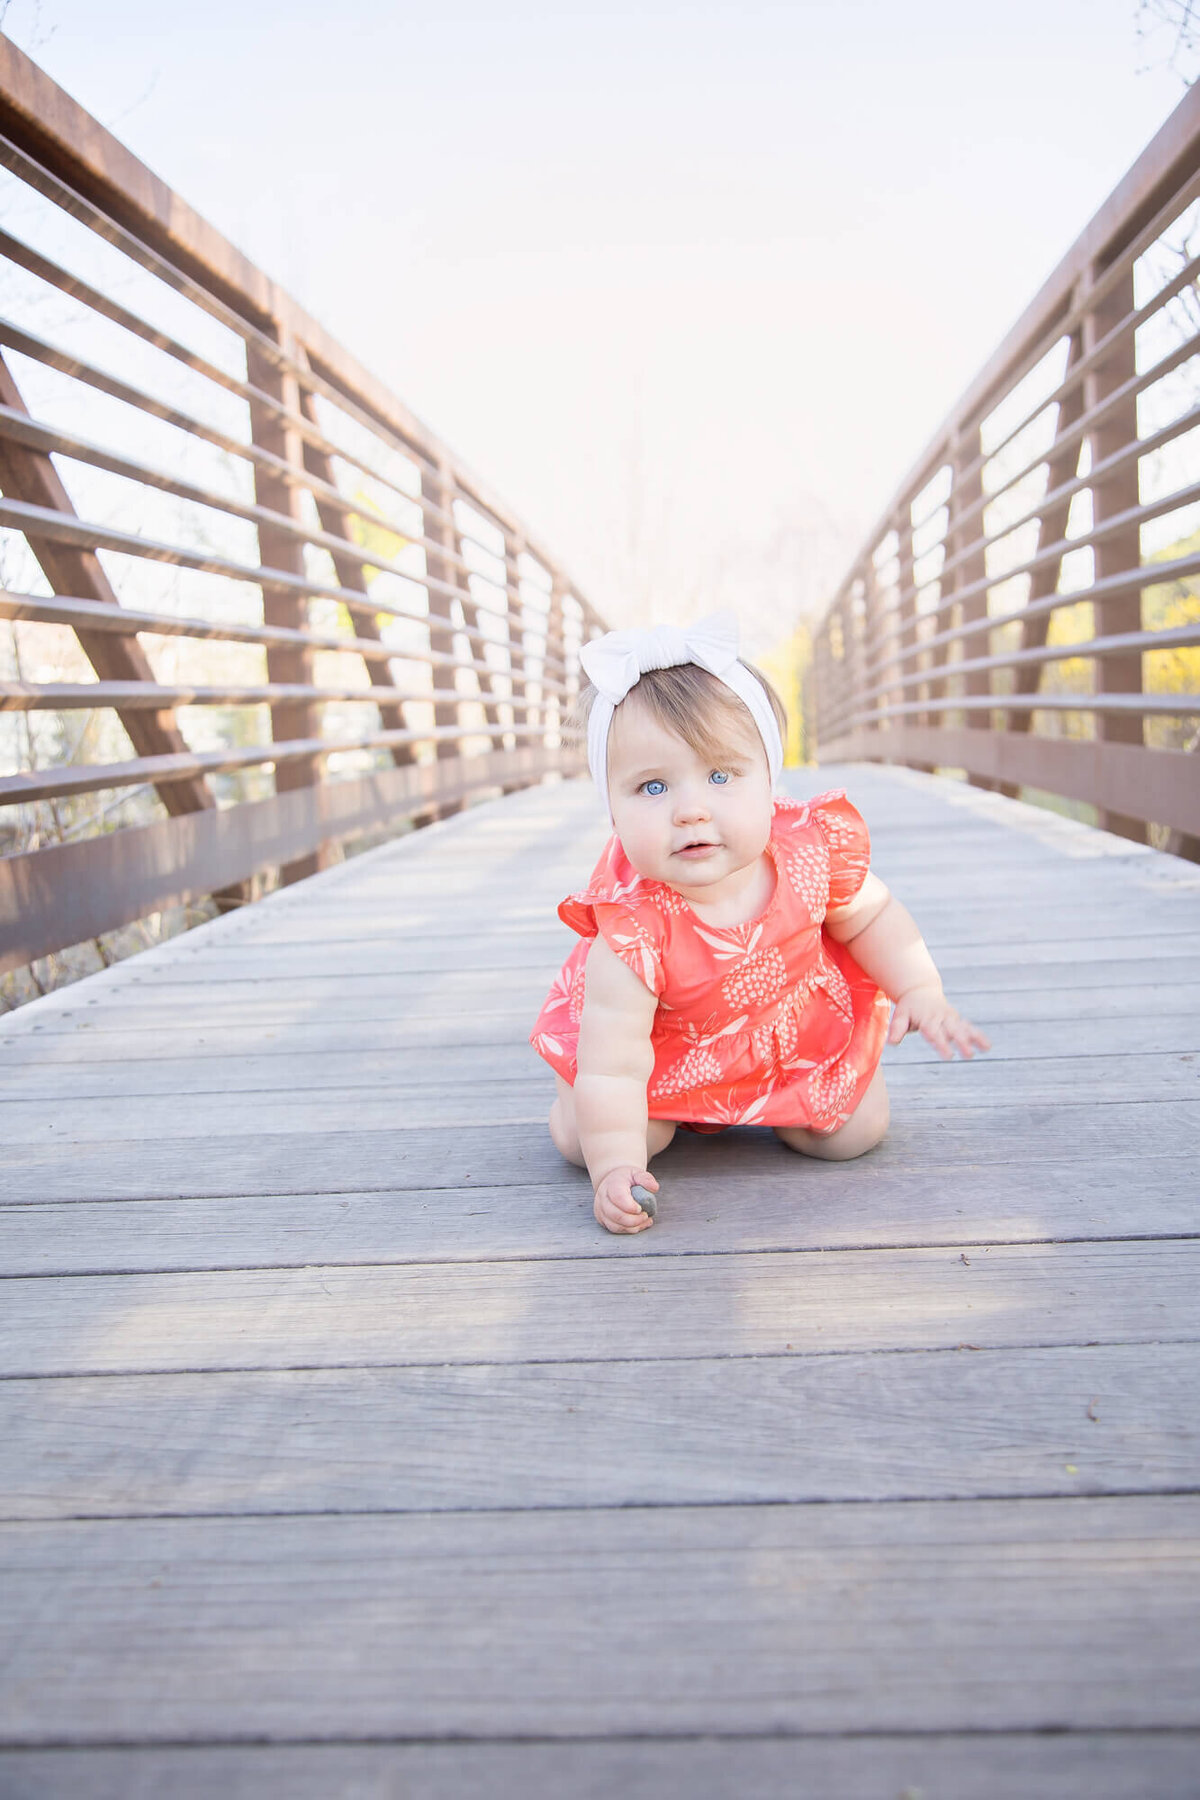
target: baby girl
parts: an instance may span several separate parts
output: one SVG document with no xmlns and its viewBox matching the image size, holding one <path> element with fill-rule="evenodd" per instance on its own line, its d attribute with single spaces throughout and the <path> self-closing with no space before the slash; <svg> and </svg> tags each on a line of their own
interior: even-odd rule
<svg viewBox="0 0 1200 1800">
<path fill-rule="evenodd" d="M 631 1190 L 658 1191 L 646 1164 L 670 1142 L 678 1126 L 703 1132 L 746 1122 L 771 1126 L 786 1146 L 805 1155 L 834 1161 L 858 1157 L 880 1142 L 888 1123 L 888 1098 L 880 1062 L 883 1047 L 918 1029 L 944 1058 L 989 1048 L 986 1038 L 947 1001 L 935 964 L 910 915 L 869 868 L 868 828 L 840 791 L 802 804 L 773 794 L 782 768 L 783 709 L 766 680 L 738 658 L 736 619 L 719 613 L 686 630 L 670 627 L 612 633 L 583 647 L 589 764 L 614 829 L 586 888 L 561 903 L 558 914 L 580 935 L 540 1013 L 531 1042 L 556 1072 L 557 1094 L 548 1120 L 552 1140 L 566 1159 L 590 1171 L 597 1220 L 611 1232 L 637 1232 L 653 1222 Z"/>
</svg>

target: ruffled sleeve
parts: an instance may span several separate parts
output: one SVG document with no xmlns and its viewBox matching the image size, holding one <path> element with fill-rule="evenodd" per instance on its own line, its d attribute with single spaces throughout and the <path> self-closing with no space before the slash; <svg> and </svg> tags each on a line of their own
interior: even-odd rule
<svg viewBox="0 0 1200 1800">
<path fill-rule="evenodd" d="M 612 950 L 656 997 L 663 993 L 663 916 L 653 899 L 652 890 L 627 861 L 617 839 L 610 839 L 587 888 L 562 900 L 557 910 L 561 920 L 585 939 L 601 935 Z"/>
<path fill-rule="evenodd" d="M 809 804 L 809 815 L 823 836 L 829 851 L 829 907 L 846 905 L 859 891 L 868 873 L 870 860 L 870 837 L 865 821 L 841 790 L 816 797 Z"/>
</svg>

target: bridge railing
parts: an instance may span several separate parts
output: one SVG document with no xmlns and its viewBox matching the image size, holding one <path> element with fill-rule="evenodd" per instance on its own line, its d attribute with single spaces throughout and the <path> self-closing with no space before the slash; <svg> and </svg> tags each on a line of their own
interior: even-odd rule
<svg viewBox="0 0 1200 1800">
<path fill-rule="evenodd" d="M 235 904 L 269 871 L 291 880 L 322 865 L 340 840 L 426 819 L 487 791 L 506 791 L 572 765 L 559 728 L 578 681 L 578 645 L 601 623 L 555 560 L 453 455 L 286 295 L 194 213 L 2 36 L 0 40 L 0 613 L 9 641 L 0 701 L 0 973 L 204 895 Z"/>
<path fill-rule="evenodd" d="M 1200 302 L 1200 90 L 1191 92 L 1101 209 L 937 432 L 864 545 L 815 637 L 812 702 L 821 760 L 872 759 L 962 773 L 979 786 L 1088 803 L 1108 830 L 1200 856 L 1200 757 L 1193 756 L 1200 719 Z"/>
</svg>

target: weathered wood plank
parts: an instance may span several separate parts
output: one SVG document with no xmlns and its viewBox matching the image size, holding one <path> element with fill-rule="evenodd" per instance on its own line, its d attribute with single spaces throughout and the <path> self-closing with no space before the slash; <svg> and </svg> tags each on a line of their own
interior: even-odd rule
<svg viewBox="0 0 1200 1800">
<path fill-rule="evenodd" d="M 578 938 L 564 926 L 545 923 L 534 930 L 493 934 L 482 902 L 474 926 L 459 937 L 434 938 L 399 932 L 387 940 L 364 943 L 343 941 L 310 946 L 280 946 L 250 942 L 216 944 L 209 950 L 144 973 L 141 986 L 184 988 L 211 980 L 229 984 L 281 980 L 337 979 L 349 982 L 436 974 L 489 976 L 493 970 L 556 969 Z M 1181 952 L 1191 946 L 1190 934 L 1181 945 Z"/>
<path fill-rule="evenodd" d="M 17 1628 L 28 1635 L 9 1736 L 42 1738 L 600 1731 L 655 1730 L 923 1730 L 1195 1721 L 1194 1575 L 1166 1497 L 1087 1502 L 1078 1492 L 1196 1486 L 1194 1291 L 1195 1024 L 1200 1008 L 1197 894 L 1173 864 L 1040 826 L 934 784 L 869 770 L 851 789 L 874 825 L 877 866 L 928 929 L 956 1000 L 1007 1046 L 989 1061 L 942 1070 L 912 1041 L 890 1063 L 895 1121 L 888 1144 L 858 1166 L 803 1164 L 760 1131 L 681 1141 L 663 1158 L 664 1220 L 638 1241 L 607 1240 L 591 1222 L 589 1184 L 548 1146 L 525 1030 L 567 945 L 553 903 L 585 877 L 604 834 L 586 786 L 517 797 L 385 848 L 0 1024 L 1 1267 L 50 1278 L 9 1284 L 2 1320 L 39 1377 L 0 1384 L 15 1495 L 35 1512 L 515 1507 L 539 1516 L 447 1518 L 176 1521 L 50 1526 L 22 1542 Z M 534 1101 L 527 1125 L 482 1125 L 505 1091 Z M 946 1777 L 959 1800 L 977 1763 L 956 1751 Z M 45 1371 L 193 1368 L 207 1373 L 45 1375 Z M 392 1129 L 390 1083 L 419 1127 Z M 78 1144 L 66 1142 L 58 1091 L 70 1091 Z M 783 1498 L 783 1538 L 762 1537 Z"/>
<path fill-rule="evenodd" d="M 449 1005 L 469 1006 L 475 993 L 529 996 L 536 1007 L 574 940 L 564 937 L 556 948 L 521 954 L 521 960 L 510 963 L 500 951 L 493 957 L 480 945 L 471 957 L 446 955 L 444 968 L 423 961 L 406 971 L 381 970 L 331 975 L 300 960 L 296 971 L 265 974 L 236 974 L 214 961 L 214 977 L 228 987 L 231 1005 L 242 988 L 269 997 L 272 986 L 293 988 L 302 975 L 306 1002 L 319 1007 L 331 1000 L 355 1001 L 357 988 L 374 997 L 417 1000 L 435 997 Z M 1081 989 L 1200 980 L 1200 953 L 1166 954 L 1166 941 L 1141 945 L 1125 944 L 1125 954 L 1088 955 L 1082 946 L 1077 956 L 1068 955 L 1069 946 L 1053 945 L 1057 960 L 1015 959 L 1008 947 L 992 961 L 986 960 L 987 947 L 975 946 L 959 952 L 950 950 L 941 958 L 947 985 L 958 991 L 986 992 L 998 985 L 1006 992 L 1049 985 Z M 136 986 L 141 1007 L 172 1006 L 194 988 L 205 988 L 208 978 L 202 967 L 188 972 L 170 963 L 129 979 L 130 992 Z"/>
<path fill-rule="evenodd" d="M 553 1073 L 524 1045 L 492 1059 L 491 1076 L 458 1068 L 458 1052 L 429 1063 L 417 1079 L 404 1081 L 390 1072 L 340 1087 L 315 1076 L 308 1087 L 253 1087 L 233 1080 L 227 1090 L 189 1082 L 186 1067 L 175 1063 L 177 1106 L 163 1107 L 161 1090 L 143 1094 L 132 1076 L 128 1088 L 97 1096 L 73 1090 L 66 1106 L 60 1098 L 0 1098 L 0 1138 L 14 1144 L 46 1140 L 81 1144 L 155 1135 L 161 1140 L 354 1129 L 364 1134 L 406 1127 L 544 1119 L 554 1095 Z M 1200 1100 L 1200 1058 L 1189 1056 L 1096 1059 L 1072 1058 L 990 1063 L 985 1057 L 946 1064 L 929 1060 L 888 1069 L 893 1105 L 916 1109 L 1009 1107 L 1023 1102 L 1062 1106 Z"/>
<path fill-rule="evenodd" d="M 779 1255 L 644 1258 L 635 1265 L 609 1257 L 541 1263 L 465 1263 L 20 1280 L 8 1282 L 0 1325 L 0 1373 L 14 1375 L 541 1360 L 613 1360 L 895 1349 L 955 1348 L 964 1341 L 985 1348 L 1182 1340 L 1194 1336 L 1200 1240 L 1163 1242 L 982 1246 Z"/>
<path fill-rule="evenodd" d="M 1097 995 L 1023 996 L 1022 1017 L 1004 1017 L 1001 996 L 989 996 L 986 1007 L 973 1014 L 996 1035 L 988 1060 L 1065 1055 L 1188 1054 L 1197 1048 L 1200 989 L 1186 986 L 1162 990 L 1115 990 L 1109 1006 Z M 415 1012 L 383 1020 L 296 1020 L 281 1024 L 240 1022 L 236 1034 L 237 1055 L 263 1059 L 294 1056 L 334 1059 L 361 1056 L 365 1067 L 396 1057 L 403 1068 L 406 1052 L 481 1047 L 525 1047 L 533 1019 L 526 1008 L 424 1016 Z M 229 1052 L 229 1039 L 219 1026 L 160 1023 L 146 1029 L 108 1025 L 106 1012 L 64 1021 L 62 1028 L 0 1034 L 0 1092 L 14 1092 L 22 1071 L 70 1066 L 81 1074 L 85 1065 L 107 1066 L 153 1058 L 153 1068 L 171 1061 L 223 1059 Z M 889 1062 L 936 1061 L 936 1053 L 916 1035 L 888 1051 Z M 1071 1017 L 1053 1017 L 1051 1004 Z"/>
<path fill-rule="evenodd" d="M 0 1699 L 0 1735 L 7 1744 L 403 1736 L 529 1736 L 1196 1727 L 1200 1722 L 1199 1501 L 1189 1496 L 1120 1499 L 646 1509 L 609 1511 L 18 1524 L 0 1527 L 6 1613 L 22 1655 Z"/>
<path fill-rule="evenodd" d="M 159 1096 L 120 1095 L 112 1098 L 71 1097 L 65 1106 L 61 1100 L 0 1100 L 0 1137 L 14 1145 L 50 1139 L 57 1143 L 85 1143 L 119 1139 L 202 1140 L 223 1132 L 226 1136 L 352 1131 L 363 1134 L 404 1129 L 520 1121 L 541 1123 L 555 1094 L 552 1072 L 526 1047 L 511 1054 L 517 1070 L 508 1079 L 481 1079 L 458 1088 L 449 1069 L 441 1080 L 378 1086 L 319 1087 L 296 1094 L 277 1090 L 190 1091 L 181 1083 L 177 1092 L 178 1106 L 164 1106 Z"/>
<path fill-rule="evenodd" d="M 334 979 L 314 976 L 302 985 L 285 979 L 231 983 L 214 990 L 199 982 L 156 986 L 132 981 L 118 994 L 105 997 L 102 1016 L 107 1028 L 209 1027 L 227 1032 L 254 1025 L 395 1019 L 412 1012 L 450 1016 L 471 1013 L 477 1001 L 489 1010 L 523 1010 L 531 1025 L 560 964 L 552 956 L 542 968 L 494 969 L 483 984 L 477 971 Z M 1154 957 L 1144 961 L 1047 965 L 1043 967 L 945 970 L 948 990 L 960 1009 L 991 1022 L 1005 1018 L 1080 1018 L 1094 1011 L 1106 1016 L 1119 1011 L 1116 990 L 1130 990 L 1124 1002 L 1131 1012 L 1145 1013 L 1154 990 L 1200 991 L 1200 959 Z M 76 1011 L 59 1015 L 52 1029 L 63 1030 L 68 1017 L 79 1023 L 101 1004 L 96 994 L 80 996 Z M 1185 1011 L 1183 999 L 1175 999 L 1169 1010 Z"/>
<path fill-rule="evenodd" d="M 0 1091 L 0 1138 L 34 1142 L 48 1132 L 77 1143 L 154 1132 L 161 1136 L 194 1137 L 221 1130 L 231 1133 L 310 1129 L 393 1129 L 408 1116 L 427 1123 L 528 1116 L 547 1110 L 554 1093 L 552 1076 L 524 1042 L 502 1046 L 432 1050 L 397 1058 L 301 1057 L 201 1059 L 194 1063 L 107 1062 L 72 1079 L 68 1104 L 61 1098 L 61 1079 L 33 1066 L 16 1070 Z M 1022 1059 L 983 1057 L 943 1064 L 930 1045 L 926 1056 L 910 1059 L 886 1058 L 885 1067 L 893 1104 L 918 1107 L 1010 1105 L 1022 1101 L 1065 1104 L 1200 1099 L 1200 1052 Z M 186 1110 L 164 1109 L 159 1103 L 164 1096 L 186 1103 Z"/>
<path fill-rule="evenodd" d="M 1192 1343 L 994 1352 L 955 1352 L 608 1363 L 296 1371 L 0 1381 L 0 1436 L 4 1444 L 0 1517 L 12 1518 L 682 1505 L 847 1500 L 958 1499 L 1171 1491 L 1200 1488 L 1200 1422 L 1193 1402 L 1200 1376 L 1200 1345 Z"/>
<path fill-rule="evenodd" d="M 0 1098 L 50 1097 L 62 1091 L 65 1078 L 75 1096 L 261 1089 L 351 1085 L 348 1076 L 368 1087 L 393 1079 L 406 1083 L 441 1071 L 493 1079 L 511 1070 L 517 1055 L 525 1056 L 529 1018 L 516 1014 L 479 1031 L 474 1042 L 397 1043 L 392 1047 L 330 1044 L 321 1049 L 291 1048 L 288 1036 L 281 1043 L 278 1035 L 246 1051 L 237 1046 L 224 1055 L 220 1042 L 192 1040 L 192 1054 L 148 1057 L 149 1046 L 137 1033 L 61 1034 L 22 1040 L 19 1054 L 0 1055 Z M 1129 1019 L 1109 1018 L 1080 1023 L 1062 1021 L 1009 1023 L 999 1033 L 981 1066 L 1079 1058 L 1094 1066 L 1111 1059 L 1135 1066 L 1140 1058 L 1200 1057 L 1200 1028 L 1186 1015 Z M 885 1067 L 892 1073 L 942 1061 L 935 1049 L 913 1033 L 902 1044 L 885 1049 Z"/>
<path fill-rule="evenodd" d="M 248 921 L 243 933 L 226 941 L 229 947 L 309 948 L 316 954 L 333 945 L 394 946 L 401 936 L 431 941 L 459 938 L 484 923 L 498 939 L 557 929 L 555 909 L 563 894 L 529 886 L 522 895 L 490 908 L 484 899 L 466 904 L 460 901 L 390 904 L 381 899 L 347 900 L 336 908 L 312 904 L 285 916 Z M 1145 896 L 1109 895 L 1092 889 L 1068 900 L 1052 892 L 1023 898 L 1019 916 L 993 896 L 976 898 L 967 909 L 932 893 L 918 899 L 922 932 L 933 947 L 1004 941 L 1016 947 L 1024 942 L 1124 934 L 1163 936 L 1195 931 L 1200 902 L 1193 894 L 1156 897 L 1148 908 Z"/>
<path fill-rule="evenodd" d="M 261 1800 L 264 1795 L 286 1795 L 290 1800 L 540 1800 L 555 1795 L 574 1800 L 678 1800 L 796 1800 L 799 1795 L 825 1800 L 1020 1800 L 1049 1795 L 1106 1800 L 1194 1800 L 1200 1733 L 1178 1732 L 1094 1732 L 1052 1734 L 847 1736 L 843 1738 L 741 1737 L 657 1742 L 616 1737 L 608 1741 L 261 1745 L 0 1751 L 0 1788 L 17 1800 L 208 1800 Z"/>
<path fill-rule="evenodd" d="M 552 1182 L 325 1194 L 271 1194 L 178 1200 L 40 1202 L 0 1207 L 0 1273 L 14 1275 L 291 1267 L 438 1260 L 477 1261 L 597 1256 L 626 1257 L 759 1251 L 874 1248 L 1196 1235 L 1193 1157 L 1112 1158 L 1076 1169 L 1052 1163 L 1036 1174 L 1022 1163 L 907 1166 L 890 1161 L 885 1150 L 858 1164 L 800 1163 L 742 1139 L 741 1145 L 698 1145 L 683 1158 L 675 1148 L 658 1166 L 664 1180 L 664 1207 L 654 1231 L 610 1239 L 593 1220 L 591 1186 L 582 1171 L 564 1171 Z"/>
<path fill-rule="evenodd" d="M 193 1140 L 161 1138 L 143 1140 L 132 1158 L 127 1142 L 9 1144 L 4 1147 L 4 1198 L 10 1205 L 75 1199 L 205 1197 L 385 1190 L 563 1183 L 574 1180 L 550 1141 L 540 1116 L 528 1124 L 421 1126 L 395 1130 L 277 1133 L 208 1139 L 198 1154 Z M 1136 1103 L 895 1109 L 887 1138 L 864 1166 L 872 1170 L 909 1165 L 931 1172 L 956 1163 L 983 1166 L 1018 1165 L 1026 1170 L 1031 1202 L 1047 1184 L 1084 1185 L 1089 1171 L 1113 1157 L 1173 1158 L 1200 1150 L 1200 1107 L 1180 1100 L 1164 1104 Z M 769 1132 L 749 1130 L 698 1139 L 681 1132 L 656 1168 L 661 1178 L 675 1171 L 721 1170 L 729 1181 L 751 1181 L 759 1168 L 795 1168 L 797 1181 L 814 1179 L 810 1163 L 785 1150 Z"/>
<path fill-rule="evenodd" d="M 234 1026 L 239 1052 L 258 1054 L 392 1052 L 409 1048 L 527 1042 L 533 1016 L 527 1006 L 501 1006 L 442 1012 L 397 1009 L 392 1016 L 378 1019 L 310 1017 L 253 1020 L 241 1015 Z M 83 1011 L 21 1031 L 18 1014 L 9 1033 L 0 1033 L 0 1080 L 6 1070 L 40 1062 L 75 1063 L 111 1059 L 223 1057 L 231 1045 L 225 1019 L 173 1020 L 166 1014 L 150 1023 L 124 1024 L 116 1011 Z"/>
<path fill-rule="evenodd" d="M 287 983 L 239 984 L 235 997 L 180 989 L 150 993 L 134 988 L 106 991 L 102 1006 L 89 981 L 67 990 L 53 1012 L 38 1014 L 36 1005 L 0 1022 L 0 1057 L 6 1043 L 97 1033 L 131 1036 L 144 1032 L 155 1034 L 155 1053 L 196 1038 L 236 1031 L 238 1043 L 248 1048 L 273 1033 L 275 1042 L 353 1043 L 359 1033 L 368 1044 L 379 1034 L 413 1031 L 446 1033 L 442 1041 L 471 1041 L 478 1015 L 522 1020 L 528 1032 L 549 984 L 547 980 L 507 989 L 499 977 L 481 993 L 479 1007 L 461 1002 L 439 1004 L 437 995 L 376 996 L 367 984 L 351 995 L 340 992 L 316 1005 Z M 1003 1022 L 1073 1021 L 1154 1016 L 1195 1018 L 1200 1002 L 1200 981 L 1178 980 L 1084 988 L 998 986 L 971 988 L 957 978 L 952 985 L 955 1004 L 989 1029 Z"/>
<path fill-rule="evenodd" d="M 329 942 L 315 946 L 225 942 L 143 973 L 139 985 L 153 989 L 217 982 L 233 984 L 279 981 L 398 981 L 422 975 L 445 975 L 456 992 L 468 976 L 524 969 L 553 972 L 578 940 L 565 926 L 547 924 L 535 930 L 495 934 L 487 929 L 482 906 L 475 930 L 456 938 L 433 938 L 399 933 L 390 940 Z M 1160 963 L 1165 953 L 1194 969 L 1200 965 L 1200 931 L 1182 930 L 1146 937 L 1144 920 L 1141 931 L 1106 937 L 999 938 L 941 946 L 939 960 L 946 973 L 967 969 L 978 984 L 983 972 L 1013 965 L 1110 969 L 1115 965 Z"/>
</svg>

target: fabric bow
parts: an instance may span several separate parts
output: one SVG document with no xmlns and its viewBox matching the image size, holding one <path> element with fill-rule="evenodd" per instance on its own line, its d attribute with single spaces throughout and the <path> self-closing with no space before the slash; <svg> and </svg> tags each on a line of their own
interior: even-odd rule
<svg viewBox="0 0 1200 1800">
<path fill-rule="evenodd" d="M 615 707 L 622 701 L 644 673 L 693 662 L 720 678 L 738 661 L 738 625 L 735 613 L 725 609 L 686 627 L 668 625 L 612 632 L 581 647 L 580 659 L 586 675 L 601 696 Z"/>
<path fill-rule="evenodd" d="M 684 628 L 668 625 L 609 633 L 580 647 L 580 663 L 597 692 L 587 720 L 588 763 L 603 802 L 612 816 L 607 774 L 607 745 L 614 711 L 647 671 L 695 663 L 729 687 L 747 707 L 764 745 L 772 784 L 777 783 L 784 763 L 780 729 L 765 689 L 750 669 L 739 661 L 737 614 L 725 609 Z"/>
</svg>

